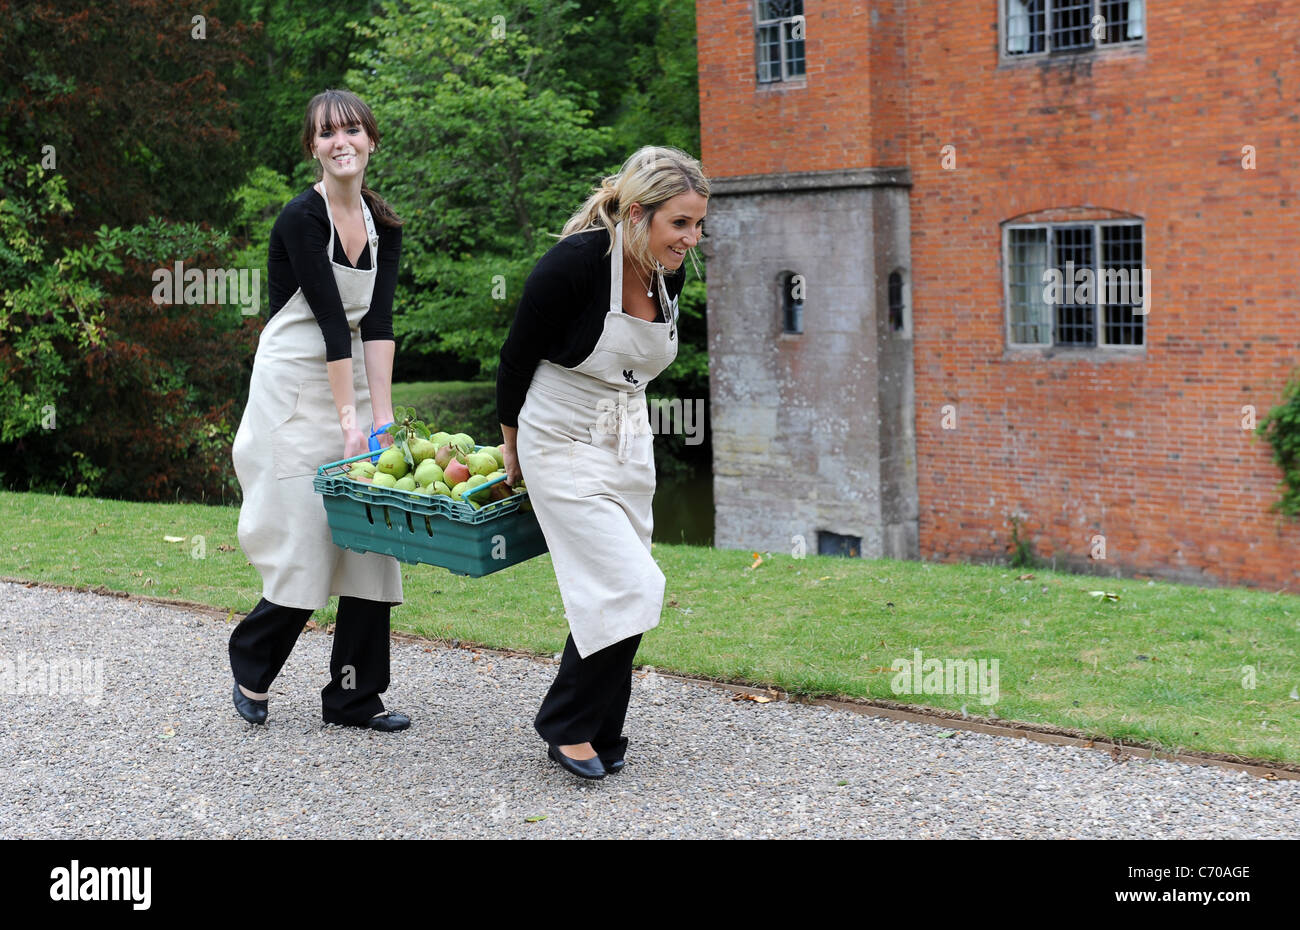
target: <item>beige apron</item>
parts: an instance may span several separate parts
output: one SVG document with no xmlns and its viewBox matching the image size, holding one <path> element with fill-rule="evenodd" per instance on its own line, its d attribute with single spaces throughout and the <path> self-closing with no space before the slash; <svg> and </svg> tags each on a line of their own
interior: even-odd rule
<svg viewBox="0 0 1300 930">
<path fill-rule="evenodd" d="M 644 387 L 673 361 L 677 353 L 677 303 L 669 298 L 662 274 L 657 275 L 665 322 L 648 321 L 622 312 L 622 223 L 615 230 L 608 311 L 600 338 L 588 359 L 570 369 L 545 360 L 539 362 L 518 417 L 517 458 L 549 550 L 575 645 L 581 658 L 659 624 L 666 578 L 650 554 L 655 469 Z"/>
<path fill-rule="evenodd" d="M 263 598 L 277 605 L 314 609 L 325 606 L 331 596 L 344 595 L 396 604 L 404 601 L 400 565 L 393 556 L 347 551 L 333 544 L 322 499 L 313 489 L 313 476 L 318 465 L 344 458 L 344 441 L 328 377 L 324 336 L 301 288 L 269 320 L 259 339 L 246 407 L 231 452 L 243 495 L 237 534 L 243 551 L 263 577 Z M 370 210 L 362 198 L 371 269 L 361 270 L 334 262 L 334 226 L 327 196 L 330 235 L 327 252 L 352 336 L 352 358 L 357 428 L 363 428 L 373 420 L 359 323 L 368 311 L 376 279 L 378 237 Z"/>
</svg>

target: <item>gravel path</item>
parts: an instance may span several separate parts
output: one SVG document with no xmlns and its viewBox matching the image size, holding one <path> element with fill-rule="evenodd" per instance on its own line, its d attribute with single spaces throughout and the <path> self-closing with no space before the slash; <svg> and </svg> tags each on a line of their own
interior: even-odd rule
<svg viewBox="0 0 1300 930">
<path fill-rule="evenodd" d="M 313 837 L 854 837 L 1293 838 L 1300 815 L 1300 780 L 1267 781 L 1242 773 L 1162 761 L 1113 761 L 1104 753 L 968 732 L 941 739 L 942 728 L 804 705 L 732 700 L 727 692 L 637 672 L 626 732 L 631 742 L 625 772 L 598 782 L 582 782 L 550 763 L 530 721 L 555 671 L 549 662 L 394 642 L 387 706 L 411 714 L 412 728 L 392 735 L 322 725 L 318 713 L 331 639 L 323 633 L 305 633 L 272 690 L 268 726 L 256 729 L 238 718 L 231 703 L 226 643 L 231 626 L 208 616 L 124 599 L 0 583 L 0 675 L 39 663 L 63 663 L 56 686 L 80 670 L 80 689 L 54 696 L 6 683 L 0 696 L 5 722 L 0 743 L 0 838 Z M 96 660 L 102 661 L 102 699 L 94 702 Z M 131 696 L 151 695 L 151 709 Z"/>
</svg>

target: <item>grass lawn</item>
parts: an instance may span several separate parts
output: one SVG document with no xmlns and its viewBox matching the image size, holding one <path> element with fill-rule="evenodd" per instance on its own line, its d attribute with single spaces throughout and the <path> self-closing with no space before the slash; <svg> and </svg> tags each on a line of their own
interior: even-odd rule
<svg viewBox="0 0 1300 930">
<path fill-rule="evenodd" d="M 468 391 L 494 391 L 495 382 L 487 381 L 427 381 L 423 382 L 401 382 L 392 384 L 392 400 L 395 405 L 416 407 L 418 413 L 422 413 L 425 405 L 437 399 L 445 399 L 454 398 Z"/>
<path fill-rule="evenodd" d="M 1023 581 L 1021 571 L 1006 568 L 765 553 L 756 568 L 751 552 L 656 544 L 653 553 L 669 579 L 662 621 L 643 641 L 636 662 L 676 673 L 772 686 L 797 694 L 883 699 L 1045 724 L 1177 750 L 1216 752 L 1300 764 L 1300 596 L 1093 577 L 1039 570 Z M 188 600 L 246 613 L 260 598 L 260 579 L 237 545 L 237 508 L 184 504 L 147 504 L 0 491 L 0 577 L 106 587 L 112 590 Z M 481 579 L 465 578 L 431 566 L 402 565 L 406 602 L 393 611 L 393 628 L 421 635 L 544 654 L 559 652 L 568 629 L 548 554 Z M 918 648 L 924 659 L 998 661 L 996 705 L 987 705 L 973 685 L 963 693 L 895 693 L 894 659 L 913 659 Z M 1114 592 L 1118 601 L 1088 595 L 1092 590 Z M 336 600 L 316 620 L 332 622 Z"/>
</svg>

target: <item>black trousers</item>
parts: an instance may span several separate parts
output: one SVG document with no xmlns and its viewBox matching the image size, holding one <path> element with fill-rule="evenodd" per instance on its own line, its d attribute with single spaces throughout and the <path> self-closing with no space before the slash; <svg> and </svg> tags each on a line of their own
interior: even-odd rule
<svg viewBox="0 0 1300 930">
<path fill-rule="evenodd" d="M 620 757 L 627 744 L 622 732 L 631 691 L 632 664 L 642 636 L 637 634 L 598 651 L 582 660 L 570 635 L 567 640 L 557 675 L 536 716 L 534 726 L 543 739 L 554 745 L 571 745 L 590 742 L 598 754 Z"/>
<path fill-rule="evenodd" d="M 390 604 L 340 595 L 330 662 L 330 682 L 322 690 L 322 717 L 326 723 L 351 724 L 364 723 L 385 709 L 379 695 L 385 692 L 389 684 L 389 636 Z M 254 692 L 267 692 L 287 659 L 312 612 L 308 609 L 277 605 L 263 598 L 232 632 L 229 644 L 231 666 L 235 681 Z"/>
</svg>

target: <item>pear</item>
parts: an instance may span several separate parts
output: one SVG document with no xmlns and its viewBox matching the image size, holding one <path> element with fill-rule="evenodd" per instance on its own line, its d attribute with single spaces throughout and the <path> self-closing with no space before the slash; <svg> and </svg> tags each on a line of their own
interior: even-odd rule
<svg viewBox="0 0 1300 930">
<path fill-rule="evenodd" d="M 408 491 L 414 491 L 417 486 L 416 480 L 413 476 L 408 474 L 397 480 L 395 486 L 396 489 Z"/>
<path fill-rule="evenodd" d="M 429 496 L 433 496 L 435 492 L 431 486 L 424 487 L 417 487 L 414 491 L 415 494 Z"/>
<path fill-rule="evenodd" d="M 462 433 L 452 434 L 449 442 L 463 453 L 467 454 L 474 451 L 476 445 L 474 441 L 468 434 Z"/>
<path fill-rule="evenodd" d="M 449 443 L 451 438 L 450 434 L 443 431 L 440 431 L 431 435 L 430 441 L 435 446 L 435 450 Z"/>
<path fill-rule="evenodd" d="M 390 475 L 396 479 L 405 476 L 409 469 L 402 451 L 395 446 L 390 446 L 380 454 L 378 465 L 378 471 Z"/>
<path fill-rule="evenodd" d="M 499 446 L 488 446 L 483 450 L 489 453 L 494 457 L 498 468 L 504 468 L 504 463 L 503 446 L 497 445 Z"/>
<path fill-rule="evenodd" d="M 451 488 L 442 480 L 435 482 L 432 486 L 433 492 L 440 495 L 451 496 Z"/>
<path fill-rule="evenodd" d="M 438 446 L 434 445 L 430 440 L 426 440 L 419 437 L 415 437 L 408 443 L 414 462 L 417 467 L 426 460 L 432 458 L 437 452 Z"/>
<path fill-rule="evenodd" d="M 451 460 L 444 469 L 444 479 L 453 487 L 458 483 L 465 481 L 472 475 L 469 468 L 464 464 L 457 460 Z"/>
<path fill-rule="evenodd" d="M 361 460 L 352 464 L 351 468 L 351 472 L 359 472 L 363 474 L 367 477 L 373 477 L 377 470 L 376 465 L 368 460 Z"/>
<path fill-rule="evenodd" d="M 442 480 L 444 475 L 443 470 L 439 467 L 435 461 L 425 460 L 418 465 L 414 473 L 415 481 L 420 485 L 425 486 L 432 485 L 434 482 Z"/>
<path fill-rule="evenodd" d="M 489 453 L 484 451 L 469 454 L 466 458 L 466 463 L 472 475 L 486 476 L 492 472 L 498 467 L 495 458 Z"/>
<path fill-rule="evenodd" d="M 372 482 L 374 486 L 390 488 L 395 487 L 397 483 L 397 479 L 392 475 L 386 472 L 381 471 L 375 475 Z"/>
<path fill-rule="evenodd" d="M 437 465 L 444 470 L 445 470 L 459 450 L 449 442 L 437 448 L 434 460 Z"/>
<path fill-rule="evenodd" d="M 450 496 L 457 500 L 463 500 L 462 493 L 469 488 L 468 482 L 462 481 L 451 488 Z"/>
</svg>

